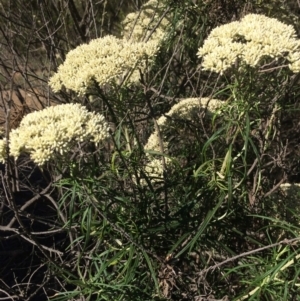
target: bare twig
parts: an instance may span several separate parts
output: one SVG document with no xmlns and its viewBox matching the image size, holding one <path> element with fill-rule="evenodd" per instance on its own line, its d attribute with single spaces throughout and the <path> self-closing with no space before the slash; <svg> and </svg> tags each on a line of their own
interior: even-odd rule
<svg viewBox="0 0 300 301">
<path fill-rule="evenodd" d="M 262 251 L 275 247 L 282 245 L 290 245 L 295 243 L 296 242 L 300 241 L 300 237 L 296 237 L 298 238 L 289 239 L 285 239 L 279 242 L 262 247 L 246 252 L 242 253 L 227 259 L 223 261 L 205 269 L 198 273 L 199 277 L 200 276 L 210 271 L 214 271 L 215 269 L 220 267 L 228 263 L 236 260 Z"/>
</svg>

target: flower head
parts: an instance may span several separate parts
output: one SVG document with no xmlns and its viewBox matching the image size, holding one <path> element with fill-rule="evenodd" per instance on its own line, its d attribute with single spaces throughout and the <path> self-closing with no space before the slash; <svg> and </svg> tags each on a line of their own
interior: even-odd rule
<svg viewBox="0 0 300 301">
<path fill-rule="evenodd" d="M 141 11 L 135 13 L 131 13 L 126 16 L 122 23 L 123 27 L 123 37 L 128 40 L 137 41 L 142 41 L 149 37 L 152 40 L 159 41 L 163 39 L 165 35 L 166 30 L 169 25 L 168 17 L 166 15 L 161 21 L 160 19 L 164 11 L 164 1 L 150 0 L 142 6 Z M 151 37 L 148 36 L 151 34 Z"/>
<path fill-rule="evenodd" d="M 276 19 L 267 17 L 263 15 L 249 14 L 239 21 L 235 21 L 231 23 L 223 25 L 213 29 L 201 48 L 198 51 L 198 56 L 203 58 L 202 66 L 206 70 L 210 70 L 215 72 L 222 73 L 233 66 L 239 61 L 249 66 L 254 67 L 258 66 L 268 57 L 273 59 L 286 58 L 290 63 L 289 68 L 294 72 L 300 72 L 299 54 L 300 56 L 300 42 L 296 37 L 296 33 L 294 28 L 281 22 Z"/>
<path fill-rule="evenodd" d="M 147 156 L 148 162 L 145 168 L 145 172 L 148 176 L 152 177 L 156 180 L 162 178 L 164 170 L 162 159 L 162 155 L 166 154 L 169 156 L 169 143 L 167 137 L 167 132 L 172 130 L 171 123 L 173 118 L 177 119 L 186 120 L 192 121 L 199 117 L 198 113 L 205 110 L 210 115 L 218 109 L 222 105 L 221 101 L 216 99 L 202 98 L 189 98 L 182 100 L 178 103 L 173 106 L 165 115 L 160 117 L 157 121 L 159 128 L 159 132 L 156 130 L 151 134 L 144 148 L 147 152 Z M 165 165 L 170 168 L 172 164 L 172 159 L 168 157 L 164 157 Z M 150 153 L 149 151 L 155 151 L 153 152 L 163 153 L 160 155 L 155 155 Z"/>
<path fill-rule="evenodd" d="M 119 39 L 113 36 L 107 36 L 105 37 L 93 40 L 88 44 L 84 44 L 79 46 L 67 54 L 65 62 L 59 66 L 57 73 L 50 78 L 49 84 L 55 92 L 59 91 L 63 86 L 78 93 L 79 95 L 83 95 L 87 93 L 89 89 L 93 87 L 96 82 L 100 86 L 108 83 L 115 82 L 119 79 L 127 72 L 131 71 L 136 68 L 145 68 L 146 62 L 151 61 L 158 51 L 159 46 L 157 41 L 140 42 L 128 41 L 124 39 Z"/>
<path fill-rule="evenodd" d="M 4 139 L 0 139 L 0 162 L 4 164 L 6 159 L 6 152 L 7 142 L 6 138 L 2 138 Z"/>
<path fill-rule="evenodd" d="M 102 115 L 87 111 L 86 108 L 78 104 L 63 104 L 65 105 L 52 106 L 40 111 L 33 112 L 25 116 L 17 129 L 13 129 L 10 134 L 10 154 L 16 158 L 22 153 L 29 153 L 32 159 L 36 164 L 41 165 L 53 158 L 57 153 L 62 155 L 71 150 L 76 142 L 91 141 L 97 144 L 107 138 L 109 134 L 109 126 Z"/>
<path fill-rule="evenodd" d="M 163 141 L 164 148 L 166 149 L 168 145 L 166 141 L 164 141 L 164 133 L 168 130 L 170 125 L 170 121 L 174 118 L 193 121 L 192 120 L 197 117 L 197 115 L 202 108 L 202 110 L 207 109 L 208 113 L 216 111 L 220 107 L 222 103 L 220 100 L 207 98 L 186 98 L 188 99 L 183 99 L 172 107 L 169 112 L 159 118 L 157 121 L 161 135 L 155 130 L 150 136 L 147 143 L 144 148 L 147 150 L 152 150 L 160 152 L 161 150 L 160 144 L 159 139 L 160 141 L 160 136 Z"/>
</svg>

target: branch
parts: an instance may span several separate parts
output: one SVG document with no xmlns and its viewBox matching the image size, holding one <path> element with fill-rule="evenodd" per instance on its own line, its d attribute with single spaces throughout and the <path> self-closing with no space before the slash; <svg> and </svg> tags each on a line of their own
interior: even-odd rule
<svg viewBox="0 0 300 301">
<path fill-rule="evenodd" d="M 297 238 L 289 239 L 285 239 L 279 242 L 253 250 L 237 255 L 227 259 L 220 263 L 214 265 L 203 270 L 199 273 L 197 274 L 200 276 L 210 271 L 212 271 L 228 263 L 236 260 L 237 259 L 248 256 L 249 255 L 257 253 L 267 249 L 275 247 L 281 245 L 290 245 L 296 242 L 300 241 L 300 237 L 295 237 Z"/>
</svg>

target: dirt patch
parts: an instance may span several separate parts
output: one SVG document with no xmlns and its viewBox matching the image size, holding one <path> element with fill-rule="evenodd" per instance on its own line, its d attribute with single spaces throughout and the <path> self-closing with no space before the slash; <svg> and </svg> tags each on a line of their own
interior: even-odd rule
<svg viewBox="0 0 300 301">
<path fill-rule="evenodd" d="M 0 127 L 4 127 L 8 113 L 8 108 L 10 108 L 10 112 L 9 116 L 11 128 L 16 128 L 19 124 L 23 117 L 27 114 L 34 111 L 40 110 L 46 107 L 58 104 L 56 101 L 52 100 L 47 97 L 37 89 L 32 90 L 16 89 L 11 91 L 7 90 L 0 91 Z"/>
</svg>

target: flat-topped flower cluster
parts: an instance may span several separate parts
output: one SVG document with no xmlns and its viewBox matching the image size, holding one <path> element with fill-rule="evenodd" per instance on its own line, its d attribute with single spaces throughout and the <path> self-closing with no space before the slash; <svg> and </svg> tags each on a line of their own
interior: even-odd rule
<svg viewBox="0 0 300 301">
<path fill-rule="evenodd" d="M 226 70 L 234 66 L 235 64 L 240 62 L 253 67 L 261 66 L 265 58 L 277 59 L 282 58 L 286 59 L 289 63 L 289 68 L 294 72 L 300 72 L 300 41 L 296 36 L 296 31 L 291 25 L 287 25 L 281 22 L 276 19 L 267 17 L 263 15 L 252 14 L 248 14 L 240 21 L 236 21 L 214 28 L 198 52 L 198 57 L 203 57 L 202 66 L 205 70 L 210 70 L 221 74 Z"/>
<path fill-rule="evenodd" d="M 49 84 L 54 92 L 58 92 L 64 87 L 74 91 L 79 95 L 83 95 L 87 94 L 97 85 L 102 86 L 106 84 L 117 83 L 122 83 L 125 76 L 125 82 L 130 84 L 137 83 L 140 79 L 140 71 L 145 72 L 152 62 L 159 49 L 162 40 L 164 36 L 169 22 L 165 17 L 160 21 L 164 6 L 163 1 L 151 0 L 143 5 L 140 12 L 128 14 L 123 22 L 123 38 L 119 38 L 109 35 L 102 38 L 95 39 L 87 44 L 83 44 L 72 50 L 67 54 L 66 59 L 63 64 L 58 67 L 58 71 L 50 79 Z"/>
<path fill-rule="evenodd" d="M 177 119 L 193 121 L 195 118 L 199 118 L 199 114 L 201 111 L 211 115 L 218 109 L 222 106 L 222 101 L 217 99 L 205 98 L 186 98 L 188 99 L 183 99 L 172 107 L 169 112 L 162 116 L 157 120 L 159 131 L 156 129 L 150 136 L 144 148 L 147 156 L 148 162 L 145 167 L 145 173 L 154 179 L 162 179 L 164 170 L 162 155 L 164 159 L 166 167 L 170 167 L 172 160 L 169 156 L 168 147 L 169 144 L 166 136 L 166 132 L 170 130 L 170 125 L 173 119 Z M 158 155 L 153 154 L 153 151 L 159 153 L 161 153 Z M 167 154 L 167 157 L 163 156 Z"/>
<path fill-rule="evenodd" d="M 1 138 L 0 141 L 0 162 L 4 164 L 6 159 L 6 154 L 7 142 L 6 138 Z M 1 128 L 0 130 L 0 137 L 3 137 L 4 136 L 4 132 Z"/>
<path fill-rule="evenodd" d="M 164 10 L 165 6 L 164 1 L 150 0 L 142 6 L 141 11 L 133 13 L 129 13 L 123 21 L 122 23 L 123 27 L 123 37 L 128 40 L 137 41 L 142 41 L 148 39 L 155 40 L 159 42 L 164 38 L 165 34 L 170 23 L 167 16 L 162 17 Z"/>
<path fill-rule="evenodd" d="M 11 131 L 9 141 L 10 155 L 18 158 L 21 153 L 29 153 L 31 158 L 36 164 L 41 165 L 55 157 L 56 154 L 64 154 L 71 150 L 77 142 L 87 141 L 91 141 L 98 144 L 109 136 L 109 126 L 102 115 L 92 112 L 87 111 L 85 107 L 79 104 L 63 104 L 46 108 L 42 110 L 31 113 L 25 116 L 22 120 L 19 127 Z"/>
<path fill-rule="evenodd" d="M 68 89 L 75 91 L 80 95 L 84 95 L 88 92 L 89 88 L 97 84 L 101 86 L 109 83 L 116 82 L 126 73 L 136 68 L 145 68 L 145 64 L 153 59 L 159 48 L 158 42 L 151 40 L 147 42 L 139 42 L 129 41 L 108 35 L 102 38 L 93 40 L 88 44 L 84 44 L 79 46 L 67 54 L 65 62 L 58 67 L 58 72 L 51 77 L 49 84 L 55 93 L 61 90 L 63 86 Z"/>
</svg>

